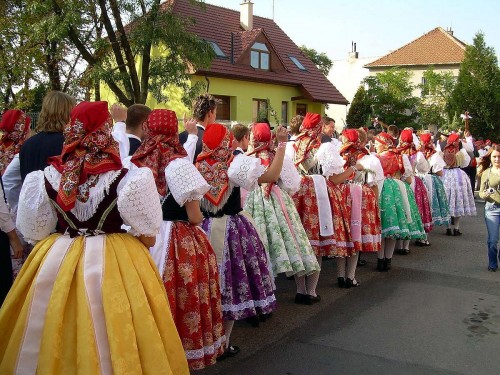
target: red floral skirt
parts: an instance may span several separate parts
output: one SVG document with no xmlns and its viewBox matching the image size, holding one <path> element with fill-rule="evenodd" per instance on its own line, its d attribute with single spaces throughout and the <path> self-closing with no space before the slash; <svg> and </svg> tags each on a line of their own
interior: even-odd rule
<svg viewBox="0 0 500 375">
<path fill-rule="evenodd" d="M 381 247 L 381 222 L 378 201 L 378 197 L 374 191 L 367 185 L 362 185 L 362 200 L 361 204 L 362 208 L 362 218 L 361 222 L 362 228 L 361 235 L 362 233 L 361 252 L 378 252 Z"/>
<path fill-rule="evenodd" d="M 222 310 L 216 256 L 204 232 L 198 227 L 185 222 L 172 222 L 166 264 L 163 279 L 173 317 L 191 369 L 201 369 L 208 365 L 215 364 L 217 356 L 222 354 L 225 339 L 222 322 Z"/>
<path fill-rule="evenodd" d="M 350 203 L 349 190 L 347 185 L 336 185 L 327 180 L 327 190 L 330 203 L 330 209 L 332 213 L 334 232 L 333 236 L 322 236 L 320 233 L 320 227 L 318 205 L 313 179 L 309 176 L 303 176 L 300 189 L 292 197 L 295 204 L 305 230 L 314 251 L 317 256 L 338 256 L 343 257 L 353 255 L 356 251 L 350 235 L 350 226 L 351 208 Z"/>
</svg>

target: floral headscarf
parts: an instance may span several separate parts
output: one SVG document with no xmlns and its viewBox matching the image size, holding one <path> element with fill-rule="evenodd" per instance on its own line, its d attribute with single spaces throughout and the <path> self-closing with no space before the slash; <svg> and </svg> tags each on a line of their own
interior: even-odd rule
<svg viewBox="0 0 500 375">
<path fill-rule="evenodd" d="M 429 133 L 424 133 L 420 135 L 420 139 L 421 143 L 420 150 L 424 155 L 426 159 L 428 159 L 436 152 L 433 142 L 432 144 L 431 134 Z"/>
<path fill-rule="evenodd" d="M 342 157 L 346 162 L 345 164 L 345 168 L 355 165 L 360 158 L 364 156 L 369 154 L 368 150 L 362 146 L 359 140 L 359 134 L 357 130 L 353 129 L 345 129 L 342 134 L 344 138 L 344 142 L 339 152 Z"/>
<path fill-rule="evenodd" d="M 178 121 L 175 112 L 167 109 L 158 109 L 152 111 L 147 119 L 145 131 L 146 135 L 144 140 L 131 159 L 132 163 L 140 167 L 146 167 L 150 168 L 154 176 L 159 194 L 163 196 L 167 195 L 167 189 L 165 177 L 165 168 L 172 160 L 185 157 L 187 153 L 179 141 L 178 134 Z"/>
<path fill-rule="evenodd" d="M 204 196 L 209 202 L 217 207 L 226 200 L 229 186 L 229 180 L 227 172 L 231 161 L 233 158 L 232 147 L 233 136 L 229 130 L 223 125 L 219 124 L 209 124 L 206 129 L 203 136 L 203 141 L 202 152 L 198 155 L 196 166 L 202 175 L 210 186 L 210 190 Z"/>
<path fill-rule="evenodd" d="M 418 152 L 417 151 L 415 145 L 413 141 L 413 133 L 411 129 L 403 129 L 405 130 L 401 131 L 400 137 L 400 141 L 398 145 L 397 150 L 400 154 L 413 155 Z"/>
<path fill-rule="evenodd" d="M 95 176 L 110 171 L 119 170 L 123 167 L 120 158 L 118 143 L 113 138 L 111 134 L 113 122 L 108 110 L 108 103 L 103 101 L 97 102 L 81 102 L 72 110 L 70 125 L 65 128 L 64 133 L 65 140 L 63 146 L 62 155 L 51 158 L 50 163 L 62 174 L 57 197 L 57 204 L 65 211 L 69 211 L 74 207 L 77 199 L 85 203 L 88 199 L 88 193 L 79 195 L 79 186 L 87 181 L 91 174 Z"/>
<path fill-rule="evenodd" d="M 0 139 L 0 174 L 3 174 L 10 163 L 16 154 L 19 153 L 21 147 L 28 135 L 30 127 L 31 118 L 23 112 L 19 110 L 7 110 L 2 116 L 0 123 L 0 130 L 4 132 Z"/>
<path fill-rule="evenodd" d="M 321 143 L 320 135 L 322 130 L 321 123 L 321 116 L 318 114 L 310 113 L 306 113 L 304 119 L 300 128 L 300 134 L 296 139 L 294 144 L 295 154 L 295 158 L 294 162 L 297 167 L 300 164 L 307 158 L 310 151 L 316 149 L 320 147 Z"/>
<path fill-rule="evenodd" d="M 267 167 L 271 165 L 275 155 L 274 149 L 272 141 L 272 135 L 269 126 L 265 123 L 257 123 L 252 126 L 250 139 L 249 146 L 252 150 L 248 155 L 253 155 L 253 154 L 261 160 L 261 164 Z M 273 184 L 271 183 L 262 184 L 266 198 L 270 197 L 270 194 Z"/>
<path fill-rule="evenodd" d="M 456 166 L 456 153 L 459 152 L 460 148 L 460 142 L 459 135 L 455 133 L 453 133 L 448 137 L 447 144 L 444 149 L 443 152 L 444 153 L 443 158 L 448 167 L 452 167 Z"/>
</svg>

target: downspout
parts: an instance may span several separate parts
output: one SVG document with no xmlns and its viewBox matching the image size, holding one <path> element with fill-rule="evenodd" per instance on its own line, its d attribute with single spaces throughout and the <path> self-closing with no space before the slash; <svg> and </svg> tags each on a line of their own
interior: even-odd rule
<svg viewBox="0 0 500 375">
<path fill-rule="evenodd" d="M 210 82 L 208 77 L 206 73 L 205 75 L 205 79 L 207 83 L 207 87 L 206 90 L 207 94 L 209 92 Z"/>
</svg>

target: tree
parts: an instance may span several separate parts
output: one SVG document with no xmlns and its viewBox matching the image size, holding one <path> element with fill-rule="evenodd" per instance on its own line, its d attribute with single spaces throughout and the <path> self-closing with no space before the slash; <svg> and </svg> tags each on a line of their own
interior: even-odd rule
<svg viewBox="0 0 500 375">
<path fill-rule="evenodd" d="M 333 63 L 328 57 L 325 53 L 319 53 L 314 49 L 310 49 L 304 46 L 301 46 L 300 49 L 304 55 L 310 59 L 325 76 L 328 76 L 329 72 L 333 65 Z"/>
<path fill-rule="evenodd" d="M 365 125 L 369 120 L 372 111 L 364 85 L 360 85 L 354 97 L 349 109 L 348 113 L 346 117 L 347 126 L 350 128 L 357 128 Z"/>
<path fill-rule="evenodd" d="M 416 107 L 418 102 L 418 98 L 411 96 L 414 88 L 410 81 L 412 73 L 406 69 L 392 68 L 390 70 L 376 74 L 376 76 L 369 76 L 363 80 L 363 84 L 367 84 L 367 97 L 372 109 L 372 113 L 376 116 L 380 116 L 387 125 L 395 124 L 400 127 L 411 126 L 415 126 L 415 121 L 417 116 Z"/>
<path fill-rule="evenodd" d="M 422 97 L 417 105 L 417 109 L 419 117 L 419 123 L 422 127 L 426 127 L 430 125 L 435 125 L 439 128 L 448 125 L 447 106 L 455 85 L 455 81 L 452 72 L 436 72 L 431 68 L 423 73 L 424 83 L 418 86 L 422 91 Z"/>
<path fill-rule="evenodd" d="M 450 118 L 457 114 L 461 114 L 468 111 L 472 117 L 470 125 L 472 134 L 477 137 L 490 137 L 497 138 L 500 133 L 500 71 L 498 67 L 498 61 L 494 49 L 486 45 L 483 33 L 479 32 L 475 35 L 472 45 L 466 47 L 465 56 L 462 62 L 456 86 L 451 96 L 448 109 L 448 113 Z"/>
</svg>

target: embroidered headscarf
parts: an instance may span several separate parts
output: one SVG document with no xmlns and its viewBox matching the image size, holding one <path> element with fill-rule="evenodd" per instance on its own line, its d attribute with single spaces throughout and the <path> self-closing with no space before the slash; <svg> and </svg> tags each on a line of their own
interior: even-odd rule
<svg viewBox="0 0 500 375">
<path fill-rule="evenodd" d="M 250 139 L 249 146 L 252 150 L 248 155 L 253 155 L 253 154 L 261 160 L 261 164 L 267 167 L 271 165 L 275 155 L 274 149 L 272 141 L 272 136 L 271 131 L 269 127 L 266 123 L 255 123 L 251 129 L 251 135 Z M 266 199 L 269 197 L 273 184 L 271 183 L 266 183 L 262 185 Z"/>
<path fill-rule="evenodd" d="M 175 112 L 167 109 L 156 109 L 151 112 L 146 122 L 145 129 L 145 138 L 141 145 L 131 158 L 131 162 L 140 167 L 145 167 L 150 168 L 154 176 L 159 194 L 163 196 L 167 195 L 167 188 L 165 176 L 165 168 L 172 160 L 185 157 L 187 153 L 179 141 L 178 134 L 178 121 Z"/>
<path fill-rule="evenodd" d="M 342 134 L 344 139 L 343 144 L 339 152 L 342 157 L 346 162 L 344 167 L 347 168 L 356 164 L 358 160 L 364 156 L 369 154 L 368 150 L 362 146 L 359 140 L 359 132 L 355 129 L 345 129 Z"/>
<path fill-rule="evenodd" d="M 456 164 L 456 153 L 459 152 L 460 148 L 460 141 L 459 136 L 457 133 L 453 133 L 451 134 L 450 134 L 447 140 L 447 144 L 444 149 L 443 152 L 444 153 L 443 158 L 448 167 L 454 167 Z"/>
<path fill-rule="evenodd" d="M 114 140 L 111 134 L 113 123 L 111 116 L 108 110 L 108 103 L 103 101 L 97 102 L 82 102 L 72 109 L 70 125 L 65 128 L 64 133 L 65 139 L 61 155 L 50 159 L 50 163 L 62 174 L 58 192 L 57 201 L 58 205 L 65 211 L 71 210 L 75 205 L 77 197 L 79 201 L 86 202 L 89 195 L 79 195 L 79 186 L 87 181 L 90 175 L 98 175 L 110 171 L 119 170 L 123 167 L 120 158 L 118 143 Z"/>
<path fill-rule="evenodd" d="M 297 167 L 300 164 L 306 159 L 308 155 L 311 150 L 316 149 L 320 147 L 321 143 L 320 135 L 322 130 L 321 123 L 321 117 L 319 114 L 311 113 L 306 113 L 304 119 L 300 128 L 300 134 L 296 139 L 294 144 L 295 154 L 295 158 L 294 162 Z"/>
<path fill-rule="evenodd" d="M 231 161 L 233 158 L 232 147 L 233 135 L 223 124 L 211 124 L 207 126 L 203 136 L 203 141 L 202 152 L 198 155 L 196 166 L 202 175 L 210 186 L 210 190 L 204 196 L 210 203 L 218 207 L 227 197 L 229 185 L 229 180 L 227 172 Z"/>
<path fill-rule="evenodd" d="M 424 133 L 420 135 L 420 139 L 421 143 L 420 150 L 424 155 L 426 159 L 428 159 L 436 152 L 433 142 L 432 144 L 431 134 L 429 133 Z"/>
<path fill-rule="evenodd" d="M 398 145 L 397 150 L 400 154 L 412 155 L 416 153 L 417 151 L 415 145 L 413 141 L 413 133 L 411 129 L 405 129 L 401 131 L 400 136 L 400 140 Z"/>
<path fill-rule="evenodd" d="M 394 145 L 395 139 L 389 134 L 385 132 L 380 132 L 375 138 L 375 140 L 387 146 L 387 150 L 377 155 L 381 163 L 385 176 L 393 176 L 396 172 L 400 171 L 402 173 L 404 172 L 404 168 L 401 155 L 397 151 Z"/>
<path fill-rule="evenodd" d="M 373 138 L 377 141 L 387 146 L 388 149 L 390 149 L 394 148 L 395 141 L 393 137 L 389 134 L 385 132 L 382 132 Z"/>
<path fill-rule="evenodd" d="M 0 174 L 3 174 L 10 163 L 16 154 L 19 153 L 21 147 L 28 135 L 30 127 L 31 118 L 22 111 L 18 110 L 6 110 L 2 116 L 0 123 L 0 129 L 3 133 L 0 139 Z"/>
</svg>

